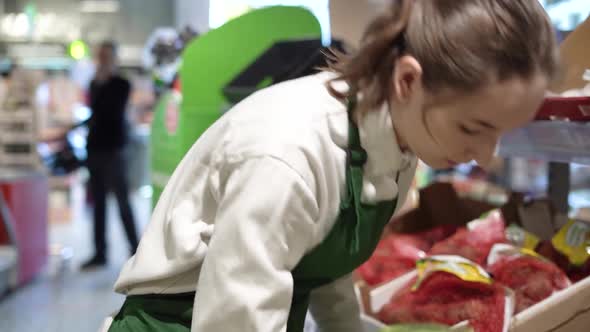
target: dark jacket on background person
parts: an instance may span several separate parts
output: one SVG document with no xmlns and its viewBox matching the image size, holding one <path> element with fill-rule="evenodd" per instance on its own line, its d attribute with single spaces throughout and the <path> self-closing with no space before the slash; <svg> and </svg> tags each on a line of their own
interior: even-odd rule
<svg viewBox="0 0 590 332">
<path fill-rule="evenodd" d="M 130 93 L 130 84 L 128 80 L 120 76 L 116 75 L 103 82 L 92 80 L 89 93 L 89 104 L 92 114 L 87 123 L 89 128 L 87 146 L 88 151 L 110 151 L 123 149 L 128 140 L 128 125 L 125 113 Z"/>
</svg>

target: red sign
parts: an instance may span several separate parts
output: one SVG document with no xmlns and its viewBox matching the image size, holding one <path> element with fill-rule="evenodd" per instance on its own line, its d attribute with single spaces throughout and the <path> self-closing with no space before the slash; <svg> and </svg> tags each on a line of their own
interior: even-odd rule
<svg viewBox="0 0 590 332">
<path fill-rule="evenodd" d="M 537 112 L 536 120 L 561 120 L 581 122 L 590 122 L 590 97 L 550 97 L 545 99 L 545 101 L 538 113 Z"/>
</svg>

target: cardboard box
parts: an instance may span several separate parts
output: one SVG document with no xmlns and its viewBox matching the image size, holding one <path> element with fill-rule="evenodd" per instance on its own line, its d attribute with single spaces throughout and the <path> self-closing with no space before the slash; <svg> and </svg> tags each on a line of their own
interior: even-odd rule
<svg viewBox="0 0 590 332">
<path fill-rule="evenodd" d="M 512 321 L 510 332 L 555 332 L 578 332 L 590 330 L 590 277 L 584 279 L 540 302 L 515 316 Z"/>
<path fill-rule="evenodd" d="M 585 84 L 582 78 L 585 70 L 590 68 L 590 47 L 588 47 L 590 38 L 590 16 L 586 21 L 577 27 L 566 39 L 560 46 L 560 54 L 563 66 L 563 77 L 553 85 L 551 90 L 555 92 L 563 92 L 569 90 L 582 88 Z"/>
<path fill-rule="evenodd" d="M 548 239 L 564 225 L 563 221 L 558 215 L 550 200 L 546 199 L 527 200 L 523 194 L 517 193 L 510 194 L 506 203 L 500 206 L 491 203 L 460 196 L 451 183 L 439 182 L 420 190 L 418 207 L 400 215 L 394 217 L 385 231 L 384 237 L 392 232 L 399 233 L 414 233 L 428 230 L 440 225 L 452 225 L 463 226 L 479 217 L 483 214 L 493 209 L 500 208 L 507 224 L 517 224 L 543 239 Z"/>
<path fill-rule="evenodd" d="M 444 225 L 449 224 L 462 226 L 479 217 L 484 213 L 498 207 L 489 203 L 461 197 L 457 193 L 450 183 L 434 183 L 420 191 L 419 202 L 418 208 L 409 211 L 393 219 L 385 233 L 395 232 L 400 233 L 414 233 L 430 229 L 438 225 Z"/>
</svg>

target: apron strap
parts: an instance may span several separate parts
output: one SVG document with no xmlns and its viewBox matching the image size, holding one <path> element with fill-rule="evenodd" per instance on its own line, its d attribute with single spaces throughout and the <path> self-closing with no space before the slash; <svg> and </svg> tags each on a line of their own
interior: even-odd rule
<svg viewBox="0 0 590 332">
<path fill-rule="evenodd" d="M 348 133 L 348 146 L 346 150 L 346 175 L 347 197 L 344 198 L 341 203 L 341 210 L 347 210 L 354 206 L 356 209 L 360 201 L 360 194 L 362 191 L 362 187 L 363 167 L 367 160 L 367 154 L 365 150 L 361 145 L 359 130 L 353 118 L 357 103 L 356 98 L 350 98 L 347 102 L 347 109 L 349 126 Z"/>
<path fill-rule="evenodd" d="M 354 121 L 354 116 L 357 104 L 356 98 L 350 98 L 347 105 L 347 109 L 349 124 L 349 128 L 348 133 L 349 143 L 347 151 L 346 172 L 346 179 L 348 192 L 347 199 L 343 201 L 341 208 L 349 211 L 354 209 L 355 219 L 355 236 L 349 239 L 351 242 L 349 248 L 353 253 L 359 251 L 359 243 L 358 238 L 360 233 L 361 207 L 361 200 L 363 184 L 363 166 L 366 164 L 368 156 L 366 151 L 361 145 L 359 130 L 357 125 Z"/>
<path fill-rule="evenodd" d="M 361 142 L 358 127 L 354 121 L 354 114 L 356 109 L 357 103 L 356 98 L 350 98 L 347 103 L 347 109 L 349 125 L 348 137 L 347 162 L 347 166 L 360 167 L 364 166 L 367 160 L 367 154 L 363 147 L 362 149 Z"/>
</svg>

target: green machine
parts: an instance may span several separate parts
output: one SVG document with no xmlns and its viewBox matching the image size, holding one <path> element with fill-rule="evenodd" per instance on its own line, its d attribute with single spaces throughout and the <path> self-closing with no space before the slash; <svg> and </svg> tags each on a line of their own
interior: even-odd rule
<svg viewBox="0 0 590 332">
<path fill-rule="evenodd" d="M 179 82 L 169 91 L 163 94 L 155 110 L 151 138 L 151 160 L 153 195 L 153 204 L 157 202 L 166 183 L 180 161 L 203 132 L 220 117 L 230 104 L 223 93 L 224 87 L 276 42 L 288 40 L 311 38 L 320 38 L 321 30 L 319 22 L 311 12 L 300 7 L 276 6 L 252 11 L 200 36 L 189 44 L 182 55 L 182 63 L 179 73 Z"/>
</svg>

